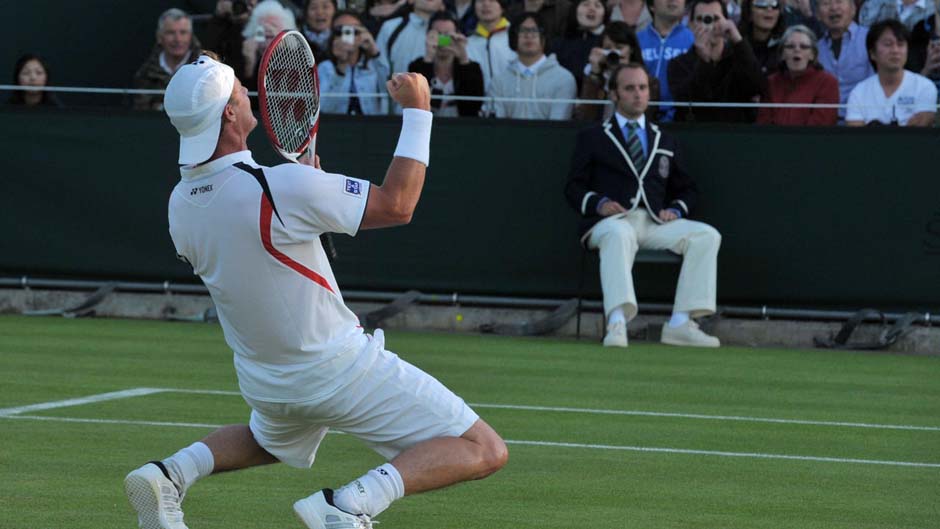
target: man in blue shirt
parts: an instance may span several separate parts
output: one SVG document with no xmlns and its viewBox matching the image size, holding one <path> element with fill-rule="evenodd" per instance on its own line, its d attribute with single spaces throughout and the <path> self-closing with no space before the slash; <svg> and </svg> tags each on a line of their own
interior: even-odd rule
<svg viewBox="0 0 940 529">
<path fill-rule="evenodd" d="M 683 54 L 691 48 L 695 40 L 693 32 L 681 22 L 685 12 L 685 0 L 646 0 L 654 21 L 637 34 L 644 62 L 650 73 L 659 80 L 660 92 L 659 100 L 664 102 L 673 101 L 669 86 L 667 71 L 669 63 L 673 58 Z M 664 105 L 659 107 L 659 121 L 672 121 L 674 114 L 674 107 Z"/>
<path fill-rule="evenodd" d="M 856 84 L 874 74 L 866 46 L 867 27 L 860 26 L 854 22 L 856 7 L 853 0 L 820 0 L 817 7 L 819 18 L 826 30 L 818 42 L 819 54 L 818 60 L 824 69 L 839 79 L 840 103 L 845 105 L 850 93 Z M 845 107 L 839 109 L 839 119 L 844 119 Z"/>
</svg>

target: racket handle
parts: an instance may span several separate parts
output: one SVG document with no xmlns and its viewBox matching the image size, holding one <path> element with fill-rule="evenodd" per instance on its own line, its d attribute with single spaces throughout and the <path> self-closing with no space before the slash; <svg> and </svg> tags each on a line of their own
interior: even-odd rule
<svg viewBox="0 0 940 529">
<path fill-rule="evenodd" d="M 309 155 L 311 161 L 315 160 L 316 150 L 316 132 L 310 137 L 310 142 L 307 148 L 307 152 Z"/>
<path fill-rule="evenodd" d="M 332 237 L 330 233 L 324 233 L 320 235 L 320 241 L 327 256 L 329 262 L 333 262 L 337 257 L 337 252 L 335 247 L 333 241 Z"/>
</svg>

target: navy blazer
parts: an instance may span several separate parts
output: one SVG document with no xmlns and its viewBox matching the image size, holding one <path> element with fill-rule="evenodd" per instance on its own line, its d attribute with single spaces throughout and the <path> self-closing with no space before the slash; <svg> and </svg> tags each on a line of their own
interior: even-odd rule
<svg viewBox="0 0 940 529">
<path fill-rule="evenodd" d="M 688 217 L 698 196 L 698 188 L 689 174 L 685 171 L 678 142 L 654 124 L 647 120 L 648 155 L 644 167 L 636 168 L 628 154 L 626 141 L 614 115 L 606 123 L 581 131 L 578 135 L 565 192 L 568 202 L 580 215 L 579 234 L 583 243 L 591 228 L 603 218 L 596 211 L 598 203 L 605 197 L 618 202 L 629 210 L 644 208 L 657 223 L 661 223 L 657 214 L 663 209 L 674 208 L 680 211 L 682 217 Z"/>
</svg>

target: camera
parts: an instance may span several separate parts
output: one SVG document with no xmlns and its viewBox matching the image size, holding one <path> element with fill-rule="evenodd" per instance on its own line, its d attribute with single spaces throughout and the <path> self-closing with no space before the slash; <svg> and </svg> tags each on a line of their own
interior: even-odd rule
<svg viewBox="0 0 940 529">
<path fill-rule="evenodd" d="M 438 47 L 447 47 L 451 45 L 453 40 L 451 36 L 446 34 L 442 34 L 438 36 Z"/>
<path fill-rule="evenodd" d="M 243 15 L 249 11 L 249 8 L 247 0 L 232 0 L 232 12 L 233 16 L 237 17 Z"/>
<path fill-rule="evenodd" d="M 704 25 L 711 25 L 718 21 L 718 17 L 710 14 L 706 14 L 699 17 L 697 17 L 697 21 Z"/>
<path fill-rule="evenodd" d="M 605 61 L 602 67 L 607 68 L 613 68 L 617 66 L 620 62 L 622 54 L 619 50 L 605 50 Z"/>
</svg>

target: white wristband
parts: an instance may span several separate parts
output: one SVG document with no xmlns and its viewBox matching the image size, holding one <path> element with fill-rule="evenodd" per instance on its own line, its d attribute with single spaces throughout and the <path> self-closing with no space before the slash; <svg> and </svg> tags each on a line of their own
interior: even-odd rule
<svg viewBox="0 0 940 529">
<path fill-rule="evenodd" d="M 430 140 L 433 116 L 431 112 L 413 108 L 404 108 L 402 115 L 402 128 L 394 156 L 414 159 L 428 166 L 429 160 Z"/>
</svg>

